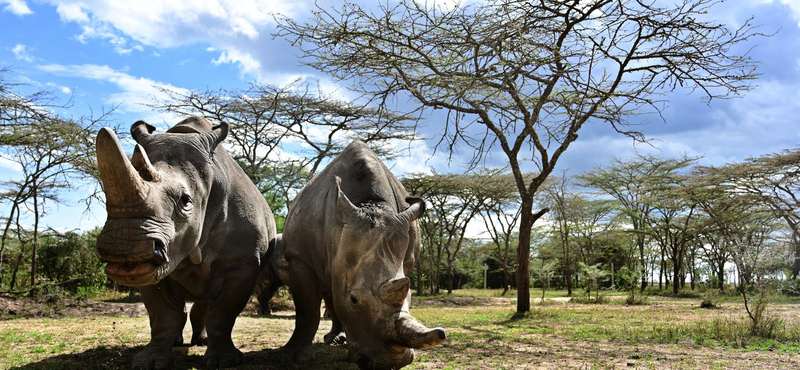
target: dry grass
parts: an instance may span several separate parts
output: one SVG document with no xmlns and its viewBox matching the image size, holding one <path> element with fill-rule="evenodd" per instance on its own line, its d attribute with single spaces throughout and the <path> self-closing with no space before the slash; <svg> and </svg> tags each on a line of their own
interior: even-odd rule
<svg viewBox="0 0 800 370">
<path fill-rule="evenodd" d="M 428 326 L 442 326 L 447 330 L 449 339 L 444 345 L 418 352 L 416 361 L 408 369 L 799 369 L 800 362 L 800 304 L 778 304 L 771 306 L 771 314 L 786 321 L 786 337 L 779 339 L 745 338 L 738 342 L 727 338 L 741 328 L 743 310 L 737 303 L 723 303 L 721 308 L 713 310 L 700 309 L 698 299 L 653 298 L 648 306 L 626 306 L 618 304 L 582 305 L 554 301 L 546 305 L 535 305 L 530 315 L 514 319 L 512 300 L 484 299 L 463 302 L 424 301 L 424 305 L 412 308 L 412 313 Z M 149 339 L 148 321 L 133 310 L 114 316 L 82 316 L 56 319 L 48 318 L 0 320 L 0 369 L 127 369 L 133 356 Z M 323 320 L 316 340 L 317 360 L 299 367 L 279 364 L 279 348 L 288 340 L 294 326 L 292 312 L 279 312 L 277 317 L 261 317 L 250 314 L 240 317 L 234 330 L 234 341 L 245 354 L 245 363 L 238 369 L 356 369 L 355 365 L 346 362 L 346 348 L 321 345 L 322 337 L 330 327 L 330 321 Z M 177 369 L 202 368 L 203 347 L 182 347 L 175 349 Z M 188 339 L 190 334 L 188 326 L 183 336 Z"/>
</svg>

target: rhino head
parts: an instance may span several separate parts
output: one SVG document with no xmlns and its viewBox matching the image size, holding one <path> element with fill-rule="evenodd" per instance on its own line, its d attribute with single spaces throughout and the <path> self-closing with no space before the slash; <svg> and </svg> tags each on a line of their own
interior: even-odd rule
<svg viewBox="0 0 800 370">
<path fill-rule="evenodd" d="M 338 272 L 332 276 L 333 302 L 336 314 L 342 322 L 350 345 L 349 360 L 356 363 L 361 369 L 398 369 L 411 363 L 414 357 L 414 349 L 427 348 L 441 343 L 447 338 L 443 328 L 428 329 L 409 314 L 410 294 L 410 279 L 405 275 L 413 266 L 413 257 L 409 258 L 409 248 L 418 246 L 418 230 L 414 221 L 421 216 L 425 209 L 425 203 L 421 198 L 409 197 L 410 208 L 398 213 L 378 207 L 370 210 L 353 205 L 342 191 L 337 177 L 337 207 L 344 225 L 340 242 L 340 250 L 333 259 L 333 270 Z"/>
<path fill-rule="evenodd" d="M 226 123 L 213 128 L 204 118 L 193 117 L 183 121 L 165 133 L 153 136 L 154 127 L 140 120 L 131 126 L 131 135 L 137 143 L 130 161 L 125 154 L 115 133 L 109 128 L 100 129 L 96 139 L 97 162 L 106 198 L 107 220 L 97 242 L 97 249 L 100 259 L 107 263 L 105 270 L 109 278 L 123 285 L 136 286 L 155 284 L 174 270 L 182 263 L 201 263 L 203 256 L 197 245 L 201 236 L 213 174 L 212 159 L 216 147 L 226 137 L 228 129 Z"/>
</svg>

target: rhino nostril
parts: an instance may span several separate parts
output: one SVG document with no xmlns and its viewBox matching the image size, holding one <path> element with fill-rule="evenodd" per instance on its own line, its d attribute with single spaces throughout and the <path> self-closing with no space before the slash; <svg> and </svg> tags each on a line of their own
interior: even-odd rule
<svg viewBox="0 0 800 370">
<path fill-rule="evenodd" d="M 153 249 L 154 257 L 154 262 L 158 264 L 163 264 L 167 262 L 165 247 L 163 242 L 159 240 L 155 240 L 154 243 L 154 251 Z"/>
</svg>

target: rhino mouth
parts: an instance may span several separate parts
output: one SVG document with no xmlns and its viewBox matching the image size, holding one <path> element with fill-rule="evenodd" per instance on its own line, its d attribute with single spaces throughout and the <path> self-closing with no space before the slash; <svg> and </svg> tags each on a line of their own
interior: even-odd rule
<svg viewBox="0 0 800 370">
<path fill-rule="evenodd" d="M 162 241 L 156 239 L 152 241 L 152 255 L 148 258 L 142 258 L 142 256 L 137 256 L 133 259 L 122 258 L 119 256 L 108 256 L 100 260 L 106 263 L 105 272 L 109 278 L 121 284 L 129 286 L 138 286 L 154 284 L 160 280 L 161 272 L 169 262 L 169 258 L 167 257 L 165 245 Z"/>
</svg>

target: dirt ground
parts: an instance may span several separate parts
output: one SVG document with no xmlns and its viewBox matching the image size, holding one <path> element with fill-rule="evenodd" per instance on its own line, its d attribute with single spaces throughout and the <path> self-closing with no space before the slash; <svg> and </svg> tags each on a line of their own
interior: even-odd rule
<svg viewBox="0 0 800 370">
<path fill-rule="evenodd" d="M 680 320 L 681 314 L 703 319 L 741 315 L 739 307 L 732 306 L 714 311 L 700 310 L 685 302 L 654 298 L 650 305 L 628 307 L 620 305 L 573 305 L 562 299 L 548 299 L 548 305 L 534 308 L 542 316 L 519 324 L 509 323 L 515 300 L 511 298 L 487 297 L 446 297 L 433 300 L 415 301 L 411 312 L 425 323 L 442 323 L 448 333 L 449 340 L 441 346 L 417 351 L 416 361 L 405 369 L 771 369 L 800 369 L 800 355 L 794 350 L 725 347 L 717 345 L 699 345 L 690 341 L 671 343 L 633 342 L 598 338 L 589 333 L 582 337 L 581 331 L 591 329 L 593 320 L 620 320 L 625 325 L 647 329 L 650 324 L 626 319 L 644 314 L 662 316 L 667 320 Z M 127 369 L 132 358 L 149 340 L 148 322 L 143 304 L 69 300 L 52 304 L 40 304 L 0 297 L 0 314 L 6 318 L 0 322 L 0 369 Z M 279 311 L 272 317 L 258 316 L 252 302 L 236 323 L 233 340 L 245 354 L 244 362 L 238 369 L 300 369 L 355 370 L 356 366 L 346 361 L 346 348 L 324 346 L 320 343 L 331 322 L 323 319 L 315 340 L 316 360 L 303 366 L 282 365 L 280 361 L 280 348 L 288 339 L 294 327 L 293 311 Z M 175 347 L 176 369 L 202 369 L 203 347 Z M 778 305 L 772 309 L 795 326 L 800 320 L 800 305 Z M 560 312 L 570 312 L 570 321 L 558 324 L 556 319 Z M 572 325 L 571 321 L 577 322 L 569 335 L 551 329 Z M 188 339 L 191 334 L 188 324 L 183 336 Z"/>
</svg>

